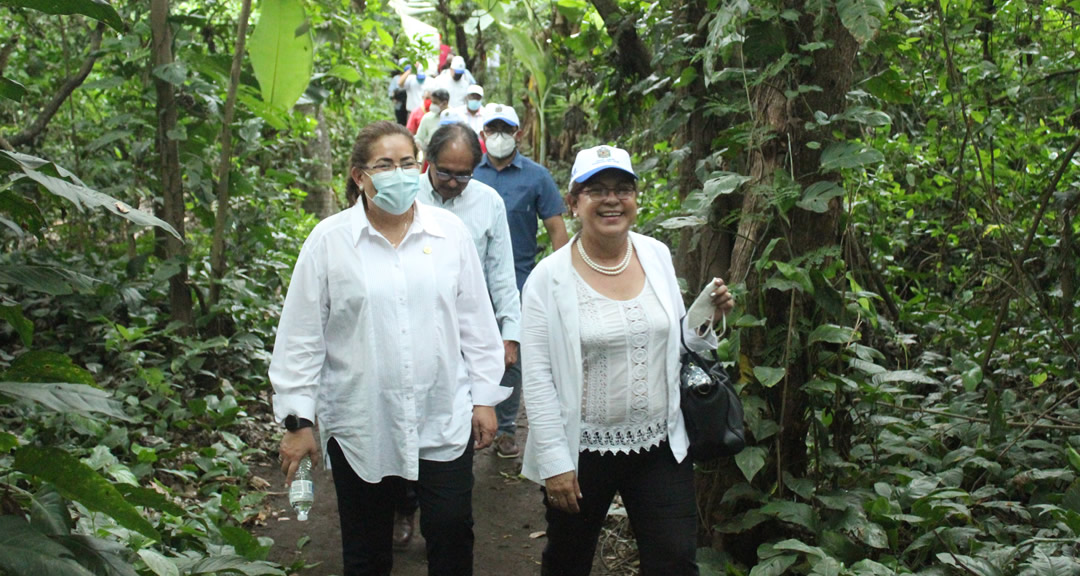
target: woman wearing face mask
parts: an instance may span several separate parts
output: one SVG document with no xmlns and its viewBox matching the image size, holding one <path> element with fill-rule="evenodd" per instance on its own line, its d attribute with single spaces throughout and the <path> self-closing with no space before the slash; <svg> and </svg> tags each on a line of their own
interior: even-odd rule
<svg viewBox="0 0 1080 576">
<path fill-rule="evenodd" d="M 420 528 L 427 546 L 429 575 L 471 576 L 473 541 L 471 503 L 473 451 L 491 444 L 496 426 L 493 406 L 507 395 L 498 385 L 503 371 L 503 346 L 472 237 L 463 223 L 450 212 L 415 202 L 420 177 L 413 138 L 404 127 L 383 120 L 363 128 L 355 142 L 350 161 L 349 194 L 359 196 L 358 204 L 320 222 L 306 240 L 298 258 L 281 315 L 269 373 L 276 419 L 289 425 L 280 445 L 282 468 L 289 482 L 304 455 L 318 463 L 320 451 L 331 466 L 338 498 L 346 576 L 391 574 L 394 506 L 407 481 L 415 479 L 421 514 Z M 316 443 L 310 423 L 318 419 L 322 445 Z"/>
</svg>

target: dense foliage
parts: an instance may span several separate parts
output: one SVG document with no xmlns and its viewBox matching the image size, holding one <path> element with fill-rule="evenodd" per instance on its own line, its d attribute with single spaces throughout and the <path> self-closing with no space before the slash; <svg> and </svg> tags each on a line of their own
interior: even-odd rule
<svg viewBox="0 0 1080 576">
<path fill-rule="evenodd" d="M 606 141 L 630 148 L 641 176 L 639 229 L 669 241 L 689 291 L 713 274 L 737 285 L 740 303 L 720 352 L 738 374 L 753 444 L 736 458 L 701 469 L 703 574 L 948 574 L 1007 575 L 1080 574 L 1080 385 L 1076 263 L 1080 180 L 1077 47 L 1080 4 L 786 0 L 483 2 L 444 0 L 411 7 L 466 57 L 490 96 L 520 107 L 529 152 L 546 160 L 560 182 L 576 149 Z M 284 568 L 265 562 L 267 545 L 249 532 L 265 488 L 250 476 L 250 462 L 267 440 L 250 417 L 267 409 L 266 364 L 282 295 L 302 240 L 316 221 L 312 200 L 340 189 L 351 139 L 363 123 L 389 115 L 385 74 L 398 55 L 426 56 L 427 46 L 407 42 L 391 9 L 377 2 L 266 0 L 256 4 L 239 77 L 231 147 L 221 145 L 241 3 L 55 1 L 47 14 L 19 0 L 0 0 L 12 36 L 0 42 L 0 285 L 0 574 L 280 574 Z M 165 209 L 162 139 L 178 144 L 183 200 L 179 222 Z M 156 68 L 151 13 L 165 4 L 174 62 Z M 162 136 L 155 80 L 175 94 L 176 126 Z M 180 270 L 193 305 L 189 322 L 178 322 L 173 290 Z M 221 221 L 227 250 L 225 270 L 210 265 L 215 223 Z M 295 49 L 268 59 L 266 36 L 274 31 Z M 228 179 L 227 214 L 218 204 L 223 153 Z M 185 240 L 179 253 L 165 248 L 171 233 Z"/>
</svg>

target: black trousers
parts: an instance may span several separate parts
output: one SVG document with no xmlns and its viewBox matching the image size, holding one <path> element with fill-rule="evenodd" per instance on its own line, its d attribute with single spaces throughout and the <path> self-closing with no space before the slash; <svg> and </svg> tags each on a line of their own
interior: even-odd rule
<svg viewBox="0 0 1080 576">
<path fill-rule="evenodd" d="M 549 506 L 545 497 L 548 542 L 542 554 L 541 576 L 586 576 L 590 574 L 599 536 L 608 510 L 616 492 L 620 493 L 639 549 L 641 576 L 697 576 L 696 554 L 697 522 L 693 468 L 689 457 L 677 463 L 666 441 L 642 453 L 615 454 L 584 451 L 579 454 L 578 480 L 583 496 L 579 501 L 580 513 L 568 514 Z"/>
<path fill-rule="evenodd" d="M 416 490 L 420 511 L 420 529 L 426 543 L 429 576 L 472 576 L 474 540 L 471 496 L 474 479 L 472 470 L 473 450 L 471 440 L 464 453 L 455 460 L 448 462 L 420 461 Z M 338 502 L 342 539 L 345 576 L 390 576 L 393 561 L 392 534 L 395 505 L 404 495 L 407 481 L 399 477 L 388 477 L 377 483 L 366 483 L 353 471 L 336 440 L 330 439 L 327 449 L 331 462 Z"/>
</svg>

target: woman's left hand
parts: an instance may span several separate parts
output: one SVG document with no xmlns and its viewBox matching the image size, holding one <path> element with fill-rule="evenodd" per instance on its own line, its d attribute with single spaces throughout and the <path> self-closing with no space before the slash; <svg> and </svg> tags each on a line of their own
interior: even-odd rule
<svg viewBox="0 0 1080 576">
<path fill-rule="evenodd" d="M 712 280 L 713 291 L 710 294 L 712 302 L 716 310 L 716 318 L 718 319 L 725 315 L 733 309 L 735 304 L 733 295 L 729 291 L 723 279 L 717 277 Z"/>
<path fill-rule="evenodd" d="M 472 424 L 474 443 L 474 450 L 480 450 L 491 445 L 494 439 L 497 429 L 497 419 L 494 406 L 473 406 L 473 413 Z"/>
</svg>

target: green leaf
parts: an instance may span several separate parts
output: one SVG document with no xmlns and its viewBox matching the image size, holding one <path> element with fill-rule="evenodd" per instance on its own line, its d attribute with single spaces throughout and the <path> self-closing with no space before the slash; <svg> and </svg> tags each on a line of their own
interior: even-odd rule
<svg viewBox="0 0 1080 576">
<path fill-rule="evenodd" d="M 773 544 L 774 550 L 779 550 L 797 552 L 801 552 L 809 557 L 822 558 L 827 557 L 827 553 L 819 547 L 808 545 L 796 539 L 789 539 Z"/>
<path fill-rule="evenodd" d="M 125 28 L 123 21 L 114 8 L 105 0 L 0 0 L 0 5 L 35 9 L 48 14 L 59 15 L 67 15 L 80 14 L 103 22 L 115 30 L 123 32 Z"/>
<path fill-rule="evenodd" d="M 314 60 L 314 44 L 307 20 L 302 0 L 261 0 L 258 22 L 250 38 L 248 50 L 253 70 L 260 86 L 263 101 L 273 109 L 288 110 L 294 105 L 306 89 L 311 78 Z"/>
<path fill-rule="evenodd" d="M 750 446 L 738 453 L 735 457 L 736 463 L 739 468 L 748 482 L 752 482 L 755 475 L 764 467 L 765 463 L 766 449 L 755 446 Z"/>
<path fill-rule="evenodd" d="M 12 284 L 21 286 L 29 291 L 40 292 L 54 296 L 68 295 L 76 291 L 86 291 L 96 283 L 94 279 L 69 270 L 48 266 L 13 264 L 0 265 L 0 284 Z"/>
<path fill-rule="evenodd" d="M 808 344 L 813 344 L 817 342 L 825 342 L 835 344 L 847 344 L 857 339 L 857 335 L 854 329 L 846 327 L 829 324 L 816 327 L 810 335 L 808 339 Z"/>
<path fill-rule="evenodd" d="M 775 501 L 768 504 L 760 509 L 761 513 L 766 515 L 775 517 L 782 521 L 804 527 L 812 531 L 816 531 L 817 519 L 817 514 L 811 506 L 807 504 L 798 502 L 779 501 Z"/>
<path fill-rule="evenodd" d="M 69 383 L 96 386 L 93 375 L 85 369 L 74 364 L 71 358 L 61 353 L 42 350 L 32 350 L 15 359 L 8 371 L 0 375 L 0 380 L 19 382 Z"/>
<path fill-rule="evenodd" d="M 828 211 L 829 206 L 829 202 L 832 198 L 844 195 L 844 189 L 834 182 L 830 181 L 818 181 L 806 188 L 801 199 L 796 204 L 799 208 L 816 213 L 824 213 Z"/>
<path fill-rule="evenodd" d="M 694 228 L 700 228 L 706 224 L 707 224 L 707 220 L 699 216 L 679 216 L 665 219 L 659 224 L 662 228 L 669 229 Z"/>
<path fill-rule="evenodd" d="M 770 388 L 776 385 L 783 378 L 786 373 L 786 369 L 774 367 L 757 366 L 753 368 L 753 373 L 755 377 L 763 387 Z"/>
<path fill-rule="evenodd" d="M 0 455 L 6 454 L 18 445 L 18 438 L 14 435 L 7 432 L 0 432 Z"/>
<path fill-rule="evenodd" d="M 71 551 L 44 535 L 18 516 L 2 515 L 0 519 L 0 572 L 15 575 L 58 576 L 95 576 L 92 572 L 88 571 L 73 560 Z"/>
<path fill-rule="evenodd" d="M 7 172 L 15 172 L 20 177 L 26 177 L 37 183 L 41 189 L 69 200 L 81 211 L 84 206 L 92 208 L 103 207 L 113 213 L 141 226 L 155 226 L 167 231 L 178 239 L 183 240 L 171 225 L 156 217 L 135 208 L 113 197 L 87 187 L 71 172 L 55 164 L 36 157 L 0 149 L 0 174 Z"/>
<path fill-rule="evenodd" d="M 884 383 L 899 382 L 933 384 L 938 384 L 936 380 L 924 374 L 910 370 L 900 370 L 898 371 L 890 371 L 873 375 L 871 382 L 875 385 L 879 385 Z"/>
<path fill-rule="evenodd" d="M 1077 560 L 1064 555 L 1058 556 L 1048 556 L 1044 551 L 1038 551 L 1037 557 L 1030 559 L 1018 576 L 1075 576 L 1080 573 L 1080 564 Z"/>
<path fill-rule="evenodd" d="M 1002 576 L 1003 572 L 995 565 L 986 559 L 957 554 L 947 553 L 938 553 L 937 558 L 942 564 L 955 567 L 967 574 L 971 574 L 979 576 Z M 1074 574 L 1076 572 L 1049 572 L 1039 571 L 1039 576 Z"/>
<path fill-rule="evenodd" d="M 140 549 L 138 552 L 139 556 L 151 571 L 158 576 L 180 576 L 179 568 L 169 559 L 158 552 L 148 549 Z"/>
<path fill-rule="evenodd" d="M 115 486 L 127 502 L 135 506 L 140 506 L 153 509 L 167 513 L 173 516 L 182 517 L 185 513 L 184 509 L 169 500 L 166 496 L 148 488 L 125 483 L 120 483 Z"/>
<path fill-rule="evenodd" d="M 270 547 L 262 546 L 254 536 L 242 527 L 229 525 L 220 526 L 220 531 L 225 542 L 233 546 L 237 553 L 250 560 L 261 560 L 265 559 Z"/>
<path fill-rule="evenodd" d="M 29 347 L 32 345 L 34 328 L 33 323 L 25 318 L 19 305 L 10 305 L 4 304 L 0 306 L 0 319 L 6 320 L 19 335 L 22 342 L 25 347 Z"/>
<path fill-rule="evenodd" d="M 186 64 L 181 61 L 175 61 L 154 68 L 152 72 L 154 76 L 174 86 L 179 87 L 183 86 L 188 76 L 188 72 Z"/>
<path fill-rule="evenodd" d="M 238 556 L 218 556 L 201 559 L 190 567 L 188 573 L 192 575 L 203 574 L 215 574 L 223 571 L 238 572 L 246 576 L 260 576 L 264 575 L 285 576 L 285 572 L 265 562 L 252 562 Z"/>
<path fill-rule="evenodd" d="M 143 517 L 139 511 L 126 501 L 118 490 L 107 480 L 91 468 L 62 449 L 51 447 L 22 446 L 15 451 L 14 469 L 52 483 L 64 497 L 77 501 L 87 508 L 109 515 L 121 525 L 154 540 L 160 540 L 160 536 L 155 528 Z"/>
<path fill-rule="evenodd" d="M 883 0 L 838 0 L 837 9 L 843 25 L 861 45 L 865 45 L 872 40 L 880 28 L 882 22 L 886 16 L 885 4 Z"/>
<path fill-rule="evenodd" d="M 125 561 L 124 557 L 127 553 L 127 548 L 119 543 L 84 535 L 74 534 L 55 538 L 73 553 L 79 564 L 99 575 L 114 576 L 138 576 L 133 566 Z"/>
<path fill-rule="evenodd" d="M 14 398 L 30 400 L 61 413 L 76 413 L 86 416 L 97 414 L 103 414 L 121 420 L 129 422 L 133 420 L 125 413 L 121 403 L 113 399 L 109 392 L 81 384 L 57 383 L 0 382 L 0 394 Z"/>
<path fill-rule="evenodd" d="M 67 503 L 59 493 L 47 485 L 32 496 L 30 505 L 31 525 L 43 533 L 52 536 L 60 536 L 70 534 L 73 522 L 67 507 Z"/>
<path fill-rule="evenodd" d="M 360 81 L 361 77 L 358 71 L 354 67 L 340 64 L 332 67 L 326 74 L 329 76 L 337 77 L 350 83 L 355 83 Z"/>
<path fill-rule="evenodd" d="M 0 97 L 2 97 L 13 101 L 20 102 L 27 91 L 22 84 L 13 80 L 0 76 Z"/>
<path fill-rule="evenodd" d="M 884 155 L 878 150 L 866 147 L 860 144 L 851 142 L 840 142 L 831 144 L 822 152 L 821 161 L 821 172 L 829 172 L 843 169 L 860 168 L 872 165 L 884 163 Z"/>
<path fill-rule="evenodd" d="M 750 571 L 749 576 L 780 576 L 800 558 L 796 555 L 778 555 L 759 562 Z"/>
<path fill-rule="evenodd" d="M 1072 446 L 1067 446 L 1066 449 L 1068 460 L 1071 466 L 1078 472 L 1080 472 L 1080 455 Z"/>
</svg>

